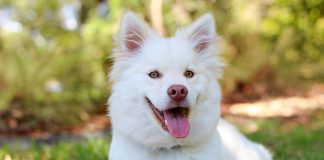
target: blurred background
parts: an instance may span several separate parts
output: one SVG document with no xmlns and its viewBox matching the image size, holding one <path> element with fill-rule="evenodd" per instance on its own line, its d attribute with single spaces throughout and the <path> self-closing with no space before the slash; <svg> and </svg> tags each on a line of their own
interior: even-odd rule
<svg viewBox="0 0 324 160">
<path fill-rule="evenodd" d="M 131 10 L 137 13 L 162 35 L 171 36 L 179 26 L 187 25 L 207 11 L 214 15 L 218 32 L 221 37 L 222 56 L 227 64 L 221 84 L 223 89 L 223 115 L 235 124 L 252 139 L 263 143 L 273 151 L 275 159 L 323 159 L 324 157 L 318 150 L 324 147 L 324 140 L 320 134 L 324 132 L 324 45 L 324 0 L 318 0 L 161 0 L 91 0 L 0 0 L 0 159 L 67 159 L 104 159 L 107 155 L 109 137 L 109 121 L 106 117 L 106 102 L 110 92 L 107 74 L 111 62 L 109 58 L 113 44 L 113 35 L 117 32 L 122 14 L 126 11 Z M 100 137 L 84 140 L 84 135 L 99 133 Z M 62 137 L 66 142 L 61 142 Z M 279 144 L 274 142 L 281 140 Z"/>
</svg>

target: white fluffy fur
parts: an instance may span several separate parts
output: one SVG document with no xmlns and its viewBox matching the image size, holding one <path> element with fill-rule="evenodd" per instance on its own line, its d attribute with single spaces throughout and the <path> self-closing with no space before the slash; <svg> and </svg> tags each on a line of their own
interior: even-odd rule
<svg viewBox="0 0 324 160">
<path fill-rule="evenodd" d="M 144 22 L 132 13 L 126 13 L 122 20 L 120 31 L 115 40 L 116 46 L 113 53 L 114 63 L 110 75 L 110 79 L 113 85 L 112 94 L 109 100 L 109 108 L 112 125 L 113 136 L 109 154 L 110 160 L 233 160 L 270 160 L 271 156 L 264 147 L 248 140 L 227 122 L 220 120 L 220 106 L 221 92 L 220 87 L 216 80 L 221 77 L 221 70 L 222 64 L 218 58 L 218 48 L 213 17 L 208 13 L 189 26 L 178 30 L 173 38 L 162 38 Z M 187 99 L 190 105 L 189 121 L 190 125 L 190 133 L 186 138 L 178 139 L 173 137 L 161 127 L 152 111 L 143 97 L 148 97 L 159 110 L 166 109 L 169 98 L 167 94 L 168 87 L 174 84 L 181 84 L 187 87 L 188 91 Z M 152 79 L 146 74 L 157 69 L 163 76 L 158 79 Z M 194 78 L 186 78 L 183 74 L 186 69 L 192 70 L 195 74 Z"/>
</svg>

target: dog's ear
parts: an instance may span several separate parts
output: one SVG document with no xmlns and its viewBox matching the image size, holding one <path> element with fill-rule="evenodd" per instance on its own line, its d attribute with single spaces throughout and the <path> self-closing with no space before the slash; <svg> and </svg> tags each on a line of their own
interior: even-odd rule
<svg viewBox="0 0 324 160">
<path fill-rule="evenodd" d="M 211 14 L 205 14 L 197 20 L 192 24 L 186 28 L 185 27 L 186 37 L 189 40 L 192 45 L 192 48 L 198 53 L 202 53 L 212 51 L 214 46 L 216 45 L 212 46 L 213 44 L 212 43 L 216 40 L 215 25 L 213 17 Z"/>
<path fill-rule="evenodd" d="M 125 13 L 122 19 L 121 25 L 120 32 L 118 36 L 119 46 L 126 50 L 126 52 L 131 53 L 136 53 L 142 46 L 145 41 L 148 37 L 151 31 L 150 27 L 142 20 L 135 15 L 135 14 L 131 12 L 126 12 L 128 13 Z"/>
</svg>

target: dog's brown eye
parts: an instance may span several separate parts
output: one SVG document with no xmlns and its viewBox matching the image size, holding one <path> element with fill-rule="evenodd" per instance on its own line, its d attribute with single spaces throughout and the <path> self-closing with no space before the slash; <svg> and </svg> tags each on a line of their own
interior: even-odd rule
<svg viewBox="0 0 324 160">
<path fill-rule="evenodd" d="M 184 76 L 188 78 L 192 78 L 194 76 L 194 72 L 193 71 L 187 70 L 186 72 L 185 70 Z"/>
<path fill-rule="evenodd" d="M 157 71 L 153 71 L 148 74 L 150 77 L 156 79 L 154 78 L 159 78 L 160 77 L 160 73 Z"/>
</svg>

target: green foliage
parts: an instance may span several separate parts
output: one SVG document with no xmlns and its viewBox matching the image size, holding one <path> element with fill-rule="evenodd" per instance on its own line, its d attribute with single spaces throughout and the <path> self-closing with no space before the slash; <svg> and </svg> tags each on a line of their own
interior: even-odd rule
<svg viewBox="0 0 324 160">
<path fill-rule="evenodd" d="M 268 51 L 272 56 L 271 58 L 276 69 L 278 69 L 281 76 L 290 72 L 290 75 L 296 75 L 292 78 L 299 78 L 317 80 L 323 80 L 324 73 L 322 69 L 324 60 L 323 54 L 324 46 L 324 20 L 323 16 L 324 4 L 324 0 L 312 0 L 308 1 L 306 0 L 284 1 L 277 0 L 267 11 L 267 13 L 261 24 L 261 32 L 269 51 Z"/>
<path fill-rule="evenodd" d="M 323 68 L 324 56 L 322 55 L 324 39 L 323 11 L 324 1 L 320 0 L 309 1 L 305 0 L 285 1 L 278 0 L 272 1 L 243 1 L 233 0 L 224 2 L 215 2 L 222 6 L 214 8 L 216 20 L 219 16 L 222 20 L 218 22 L 219 30 L 224 37 L 224 49 L 223 53 L 230 65 L 226 70 L 224 83 L 225 91 L 235 89 L 237 82 L 252 83 L 257 84 L 262 82 L 262 86 L 269 86 L 268 91 L 274 88 L 299 87 L 312 81 L 323 81 L 324 71 L 320 68 Z M 263 74 L 265 69 L 269 71 L 268 75 Z"/>
<path fill-rule="evenodd" d="M 16 12 L 15 16 L 23 26 L 23 31 L 15 33 L 2 32 L 0 36 L 1 45 L 0 52 L 0 57 L 1 61 L 0 68 L 0 84 L 3 88 L 0 87 L 0 110 L 5 110 L 9 107 L 13 107 L 27 116 L 53 122 L 77 120 L 79 114 L 85 111 L 89 111 L 94 110 L 96 106 L 103 106 L 104 102 L 108 95 L 106 72 L 108 70 L 104 66 L 109 49 L 108 44 L 111 44 L 111 38 L 112 31 L 108 32 L 105 28 L 109 28 L 109 24 L 103 19 L 96 17 L 91 17 L 84 23 L 82 28 L 72 31 L 67 30 L 62 27 L 59 14 L 56 14 L 62 4 L 58 1 L 51 1 L 51 3 L 40 1 L 34 4 L 13 1 L 9 4 Z M 56 87 L 59 91 L 50 91 L 49 87 Z M 57 117 L 57 115 L 67 115 L 62 119 Z M 47 13 L 48 19 L 42 16 Z M 15 105 L 16 101 L 20 102 Z M 32 14 L 32 18 L 28 17 Z M 96 37 L 95 42 L 93 37 Z"/>
</svg>

